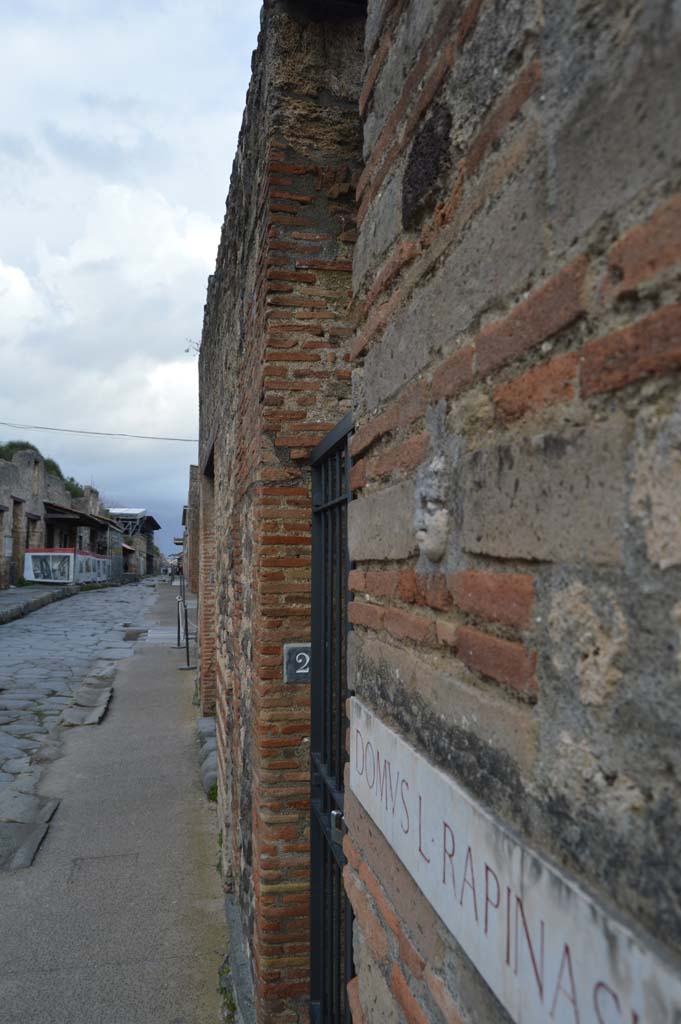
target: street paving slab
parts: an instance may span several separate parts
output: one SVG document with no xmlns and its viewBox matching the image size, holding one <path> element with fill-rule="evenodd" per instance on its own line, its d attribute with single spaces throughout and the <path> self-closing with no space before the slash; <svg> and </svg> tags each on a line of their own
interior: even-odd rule
<svg viewBox="0 0 681 1024">
<path fill-rule="evenodd" d="M 62 754 L 61 735 L 64 727 L 99 724 L 106 712 L 112 693 L 112 684 L 120 663 L 134 654 L 133 639 L 124 639 L 135 622 L 134 640 L 145 636 L 145 614 L 154 598 L 153 585 L 135 584 L 83 592 L 63 601 L 48 604 L 19 619 L 0 624 L 0 871 L 29 867 L 45 835 L 59 801 L 45 801 L 33 796 L 45 767 Z"/>
</svg>

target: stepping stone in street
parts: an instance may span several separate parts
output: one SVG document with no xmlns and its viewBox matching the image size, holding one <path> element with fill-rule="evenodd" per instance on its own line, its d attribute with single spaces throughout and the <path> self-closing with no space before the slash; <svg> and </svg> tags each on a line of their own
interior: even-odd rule
<svg viewBox="0 0 681 1024">
<path fill-rule="evenodd" d="M 105 689 L 98 689 L 83 687 L 75 694 L 74 701 L 75 705 L 79 707 L 92 708 L 107 705 L 111 696 L 112 690 L 110 686 Z"/>
<path fill-rule="evenodd" d="M 62 717 L 62 722 L 68 726 L 91 725 L 98 724 L 103 717 L 106 711 L 106 705 L 93 708 L 70 707 L 63 710 Z"/>
<path fill-rule="evenodd" d="M 88 676 L 83 682 L 82 688 L 94 689 L 95 690 L 111 689 L 111 681 L 91 676 Z"/>
<path fill-rule="evenodd" d="M 7 823 L 0 823 L 0 870 L 8 871 L 26 868 L 30 866 L 49 827 L 46 823 L 29 824 Z"/>
<path fill-rule="evenodd" d="M 28 794 L 16 791 L 12 787 L 5 790 L 0 796 L 0 823 L 24 823 L 24 824 L 49 822 L 56 810 L 60 801 L 56 799 Z"/>
<path fill-rule="evenodd" d="M 115 677 L 116 671 L 115 665 L 110 662 L 105 661 L 95 665 L 90 674 L 92 677 L 103 680 L 111 680 Z"/>
</svg>

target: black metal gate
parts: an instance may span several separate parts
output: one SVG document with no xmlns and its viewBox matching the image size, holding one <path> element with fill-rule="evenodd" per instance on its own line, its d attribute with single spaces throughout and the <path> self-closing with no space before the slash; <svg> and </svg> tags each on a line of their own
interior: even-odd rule
<svg viewBox="0 0 681 1024">
<path fill-rule="evenodd" d="M 349 458 L 348 443 L 353 421 L 349 413 L 316 447 L 311 455 L 313 516 L 312 537 L 312 613 L 311 830 L 311 992 L 310 1019 L 313 1024 L 351 1024 L 346 987 L 354 973 L 352 955 L 352 911 L 343 888 L 342 871 L 345 860 L 342 849 L 344 768 L 347 758 L 345 742 L 347 724 L 345 705 L 347 696 L 346 667 L 348 553 L 347 548 L 347 507 L 349 499 Z"/>
</svg>

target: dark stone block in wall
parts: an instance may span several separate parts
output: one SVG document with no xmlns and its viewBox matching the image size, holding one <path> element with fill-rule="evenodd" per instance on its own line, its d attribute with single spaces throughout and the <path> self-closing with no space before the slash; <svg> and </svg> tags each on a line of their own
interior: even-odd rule
<svg viewBox="0 0 681 1024">
<path fill-rule="evenodd" d="M 339 19 L 365 17 L 367 10 L 367 0 L 282 0 L 283 9 L 292 17 L 298 20 L 321 21 Z"/>
<path fill-rule="evenodd" d="M 411 147 L 403 180 L 402 197 L 402 219 L 404 228 L 408 230 L 417 227 L 426 211 L 433 208 L 441 192 L 441 179 L 450 168 L 450 136 L 452 124 L 451 112 L 441 104 L 435 104 L 431 115 L 417 133 Z"/>
</svg>

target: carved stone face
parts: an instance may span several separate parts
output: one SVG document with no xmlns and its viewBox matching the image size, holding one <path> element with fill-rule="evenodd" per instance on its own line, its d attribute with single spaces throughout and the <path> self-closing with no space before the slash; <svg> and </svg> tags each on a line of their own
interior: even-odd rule
<svg viewBox="0 0 681 1024">
<path fill-rule="evenodd" d="M 420 552 L 434 562 L 438 562 L 443 558 L 446 548 L 449 523 L 449 511 L 436 501 L 426 501 L 425 505 L 417 512 L 415 524 L 416 529 L 415 536 Z"/>
</svg>

